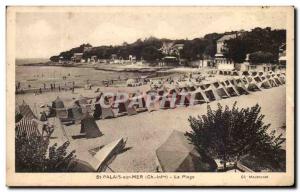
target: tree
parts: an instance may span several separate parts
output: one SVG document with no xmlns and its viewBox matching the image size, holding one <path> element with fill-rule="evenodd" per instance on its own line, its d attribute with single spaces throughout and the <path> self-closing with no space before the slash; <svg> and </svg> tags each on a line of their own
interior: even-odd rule
<svg viewBox="0 0 300 192">
<path fill-rule="evenodd" d="M 50 61 L 54 62 L 58 62 L 59 60 L 59 56 L 51 56 L 50 59 Z"/>
<path fill-rule="evenodd" d="M 271 63 L 269 62 L 273 61 L 273 54 L 269 52 L 265 52 L 260 51 L 252 53 L 249 56 L 249 58 L 251 62 L 251 63 L 255 64 L 264 63 Z"/>
<path fill-rule="evenodd" d="M 16 172 L 64 172 L 68 171 L 69 165 L 71 161 L 75 157 L 74 155 L 75 151 L 68 153 L 67 149 L 70 143 L 66 142 L 62 145 L 58 147 L 56 143 L 49 148 L 50 135 L 45 137 L 34 135 L 28 137 L 24 132 L 24 134 L 16 136 L 15 144 L 16 142 L 15 151 L 16 158 L 15 160 Z"/>
<path fill-rule="evenodd" d="M 141 57 L 142 56 L 144 60 L 152 62 L 162 58 L 162 54 L 158 49 L 153 46 L 147 46 L 149 47 L 145 47 L 142 52 L 142 53 Z"/>
<path fill-rule="evenodd" d="M 182 52 L 182 58 L 192 61 L 192 60 L 203 59 L 203 55 L 206 49 L 207 52 L 206 46 L 207 48 L 209 44 L 208 40 L 196 38 L 190 41 L 186 41 L 184 44 L 184 46 Z"/>
<path fill-rule="evenodd" d="M 232 39 L 225 41 L 226 47 L 227 48 L 224 52 L 224 56 L 231 59 L 235 62 L 238 63 L 242 63 L 245 59 L 248 52 L 248 48 L 247 44 L 243 39 L 239 38 L 235 38 L 233 39 Z"/>
<path fill-rule="evenodd" d="M 241 108 L 243 109 L 236 108 L 236 102 L 230 110 L 227 105 L 223 111 L 223 107 L 219 104 L 217 110 L 213 111 L 208 105 L 207 115 L 199 116 L 197 118 L 193 117 L 188 118 L 192 131 L 186 133 L 187 137 L 200 153 L 205 153 L 214 158 L 222 160 L 226 170 L 226 162 L 233 162 L 237 163 L 243 156 L 248 155 L 258 156 L 261 161 L 272 159 L 277 163 L 279 160 L 280 147 L 284 140 L 281 134 L 276 137 L 275 135 L 275 131 L 268 132 L 269 124 L 265 125 L 263 121 L 264 115 L 260 115 L 261 107 L 257 104 L 250 108 Z"/>
<path fill-rule="evenodd" d="M 269 27 L 265 28 L 255 28 L 250 31 L 241 33 L 239 37 L 225 41 L 226 48 L 224 55 L 228 58 L 232 59 L 235 62 L 240 63 L 244 61 L 246 54 L 260 51 L 267 52 L 272 54 L 271 62 L 275 64 L 278 58 L 279 48 L 282 44 L 286 42 L 286 30 L 273 30 Z"/>
</svg>

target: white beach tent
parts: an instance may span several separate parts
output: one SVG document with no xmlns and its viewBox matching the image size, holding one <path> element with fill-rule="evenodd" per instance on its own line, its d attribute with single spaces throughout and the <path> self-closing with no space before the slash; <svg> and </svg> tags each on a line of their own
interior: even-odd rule
<svg viewBox="0 0 300 192">
<path fill-rule="evenodd" d="M 74 160 L 73 161 L 70 166 L 72 172 L 104 172 L 107 168 L 116 155 L 121 152 L 124 148 L 126 143 L 123 138 L 120 138 L 106 145 L 98 151 L 95 155 L 91 155 L 88 151 L 78 153 L 77 156 L 78 158 Z"/>
</svg>

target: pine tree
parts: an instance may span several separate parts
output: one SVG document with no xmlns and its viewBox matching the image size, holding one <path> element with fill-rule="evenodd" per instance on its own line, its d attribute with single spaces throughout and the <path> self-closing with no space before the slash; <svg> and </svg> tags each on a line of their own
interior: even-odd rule
<svg viewBox="0 0 300 192">
<path fill-rule="evenodd" d="M 237 163 L 243 155 L 252 155 L 258 157 L 261 159 L 272 159 L 278 163 L 280 162 L 279 153 L 281 145 L 284 141 L 281 134 L 276 137 L 275 135 L 275 131 L 269 132 L 267 131 L 271 124 L 264 124 L 263 120 L 264 115 L 260 114 L 261 108 L 257 103 L 254 107 L 240 109 L 236 107 L 236 101 L 231 109 L 226 105 L 225 110 L 219 103 L 217 110 L 213 111 L 210 106 L 208 106 L 207 115 L 199 116 L 197 118 L 193 117 L 188 118 L 192 131 L 186 132 L 186 136 L 191 143 L 195 145 L 196 149 L 201 153 L 205 153 L 210 156 L 216 159 L 222 159 L 224 167 L 226 171 L 226 162 L 233 162 Z"/>
</svg>

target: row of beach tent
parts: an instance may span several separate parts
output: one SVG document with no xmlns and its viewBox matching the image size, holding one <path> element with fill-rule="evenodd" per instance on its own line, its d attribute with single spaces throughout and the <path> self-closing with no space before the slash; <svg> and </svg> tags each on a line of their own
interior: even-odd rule
<svg viewBox="0 0 300 192">
<path fill-rule="evenodd" d="M 205 82 L 198 83 L 194 82 L 182 82 L 169 86 L 170 87 L 164 86 L 162 88 L 152 89 L 145 92 L 138 92 L 129 94 L 129 98 L 126 100 L 118 98 L 117 95 L 103 98 L 106 105 L 105 107 L 101 105 L 100 99 L 105 96 L 102 94 L 94 98 L 89 98 L 81 96 L 75 101 L 73 106 L 66 108 L 63 102 L 58 96 L 52 104 L 52 110 L 60 119 L 65 124 L 79 123 L 84 118 L 89 118 L 88 114 L 92 114 L 93 119 L 104 119 L 117 117 L 125 115 L 134 115 L 144 111 L 155 111 L 161 109 L 170 109 L 180 107 L 200 104 L 237 96 L 250 94 L 253 91 L 260 91 L 263 89 L 267 89 L 284 85 L 286 80 L 285 73 L 263 72 L 257 72 L 246 75 L 238 76 L 234 76 L 223 81 Z M 146 102 L 150 100 L 151 102 Z"/>
</svg>

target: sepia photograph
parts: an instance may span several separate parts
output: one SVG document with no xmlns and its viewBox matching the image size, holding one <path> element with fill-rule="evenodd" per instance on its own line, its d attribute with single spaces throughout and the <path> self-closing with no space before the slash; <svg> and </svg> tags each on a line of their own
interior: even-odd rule
<svg viewBox="0 0 300 192">
<path fill-rule="evenodd" d="M 247 7 L 25 7 L 9 6 L 6 11 L 7 39 L 7 107 L 7 186 L 14 186 L 244 186 L 289 186 L 294 184 L 294 6 L 280 7 L 265 6 Z"/>
</svg>

